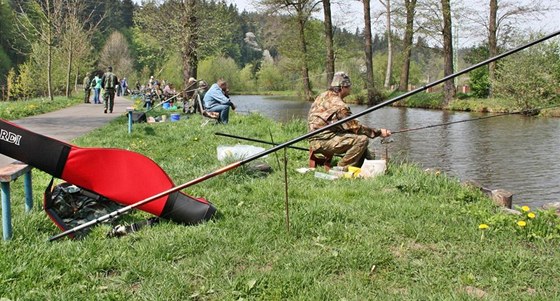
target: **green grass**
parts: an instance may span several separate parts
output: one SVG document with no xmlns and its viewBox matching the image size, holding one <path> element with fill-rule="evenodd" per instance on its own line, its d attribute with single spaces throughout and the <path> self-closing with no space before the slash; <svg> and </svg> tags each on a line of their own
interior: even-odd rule
<svg viewBox="0 0 560 301">
<path fill-rule="evenodd" d="M 63 96 L 54 97 L 53 102 L 45 98 L 34 99 L 23 101 L 10 101 L 0 102 L 0 118 L 9 120 L 13 120 L 54 111 L 77 104 L 83 101 L 83 93 L 70 98 Z"/>
<path fill-rule="evenodd" d="M 207 198 L 219 209 L 220 217 L 198 226 L 186 226 L 165 222 L 119 239 L 104 238 L 110 225 L 97 226 L 84 240 L 47 242 L 49 237 L 59 232 L 38 205 L 30 214 L 24 214 L 22 179 L 12 185 L 14 239 L 0 244 L 0 297 L 12 300 L 476 300 L 482 295 L 489 300 L 554 300 L 560 297 L 559 277 L 560 261 L 557 221 L 549 217 L 548 236 L 514 224 L 520 217 L 504 216 L 479 192 L 462 187 L 456 180 L 437 173 L 429 173 L 409 164 L 390 164 L 387 174 L 376 178 L 332 181 L 316 179 L 312 173 L 300 174 L 294 170 L 307 165 L 307 152 L 288 149 L 288 170 L 290 229 L 285 226 L 284 174 L 276 160 L 283 160 L 285 152 L 281 151 L 263 158 L 275 171 L 266 177 L 253 177 L 244 166 L 184 190 L 190 195 Z M 125 148 L 142 153 L 159 163 L 178 185 L 226 165 L 216 160 L 216 146 L 246 143 L 213 135 L 216 131 L 265 140 L 286 141 L 305 133 L 305 122 L 297 121 L 282 125 L 258 115 L 241 116 L 233 113 L 229 125 L 202 125 L 200 116 L 183 117 L 179 122 L 155 124 L 134 124 L 132 133 L 128 135 L 125 116 L 76 140 L 77 145 Z M 36 204 L 43 198 L 40 194 L 50 180 L 49 175 L 34 170 L 33 179 Z M 136 212 L 123 218 L 128 222 L 148 217 L 146 213 Z M 491 226 L 484 231 L 477 229 L 482 222 Z M 539 212 L 533 222 L 539 221 L 546 214 Z M 149 113 L 162 114 L 156 110 Z"/>
</svg>

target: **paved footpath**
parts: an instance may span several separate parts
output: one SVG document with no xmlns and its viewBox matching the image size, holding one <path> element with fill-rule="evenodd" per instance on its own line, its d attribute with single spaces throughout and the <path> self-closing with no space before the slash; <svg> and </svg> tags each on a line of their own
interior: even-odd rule
<svg viewBox="0 0 560 301">
<path fill-rule="evenodd" d="M 11 121 L 19 126 L 37 133 L 70 143 L 72 139 L 79 137 L 97 128 L 104 126 L 112 120 L 126 113 L 126 108 L 134 104 L 131 100 L 121 97 L 115 97 L 115 101 L 113 113 L 103 114 L 104 104 L 88 104 L 84 103 L 49 113 L 33 116 Z M 15 160 L 0 154 L 0 167 L 9 164 Z"/>
</svg>

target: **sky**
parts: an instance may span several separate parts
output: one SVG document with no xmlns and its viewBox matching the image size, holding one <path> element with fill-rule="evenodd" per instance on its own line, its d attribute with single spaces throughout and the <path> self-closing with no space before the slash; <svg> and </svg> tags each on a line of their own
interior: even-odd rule
<svg viewBox="0 0 560 301">
<path fill-rule="evenodd" d="M 353 33 L 358 28 L 363 28 L 363 6 L 360 1 L 354 0 L 337 1 L 345 6 L 335 5 L 331 8 L 333 21 L 334 25 L 345 28 Z M 556 10 L 548 12 L 538 21 L 526 21 L 524 27 L 533 31 L 540 31 L 547 34 L 560 30 L 560 10 Z M 373 33 L 384 31 L 384 17 L 376 19 L 376 15 L 382 10 L 382 6 L 378 0 L 371 0 L 372 14 L 372 20 L 380 25 L 374 25 Z M 239 11 L 247 10 L 248 11 L 256 11 L 258 8 L 255 0 L 226 0 L 226 2 L 235 4 Z M 481 38 L 480 36 L 472 37 L 463 37 L 459 36 L 459 47 L 467 46 L 478 43 Z M 473 5 L 482 1 L 487 3 L 487 0 L 461 0 L 460 2 L 465 5 Z M 560 9 L 560 0 L 542 0 L 544 4 L 557 6 Z M 538 1 L 540 0 L 514 0 L 518 3 Z M 314 17 L 322 18 L 322 12 Z M 374 28 L 383 28 L 379 31 Z M 506 2 L 512 0 L 500 0 Z"/>
</svg>

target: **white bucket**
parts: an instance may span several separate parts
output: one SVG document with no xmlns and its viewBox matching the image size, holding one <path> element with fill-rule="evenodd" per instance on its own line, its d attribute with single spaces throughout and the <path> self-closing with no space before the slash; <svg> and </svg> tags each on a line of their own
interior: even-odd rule
<svg viewBox="0 0 560 301">
<path fill-rule="evenodd" d="M 217 156 L 218 160 L 222 161 L 227 158 L 232 159 L 240 160 L 259 153 L 264 151 L 265 149 L 261 147 L 257 147 L 250 145 L 241 145 L 239 144 L 234 146 L 227 146 L 221 145 L 217 147 Z"/>
<path fill-rule="evenodd" d="M 386 162 L 386 160 L 365 160 L 361 168 L 360 176 L 363 177 L 374 177 L 385 173 L 387 167 Z"/>
</svg>

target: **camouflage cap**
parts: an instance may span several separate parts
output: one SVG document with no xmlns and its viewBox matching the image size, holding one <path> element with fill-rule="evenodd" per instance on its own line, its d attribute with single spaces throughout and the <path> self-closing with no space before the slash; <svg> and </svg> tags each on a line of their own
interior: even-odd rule
<svg viewBox="0 0 560 301">
<path fill-rule="evenodd" d="M 338 72 L 334 74 L 333 79 L 331 83 L 331 87 L 347 87 L 351 86 L 351 82 L 349 76 L 344 72 Z"/>
</svg>

